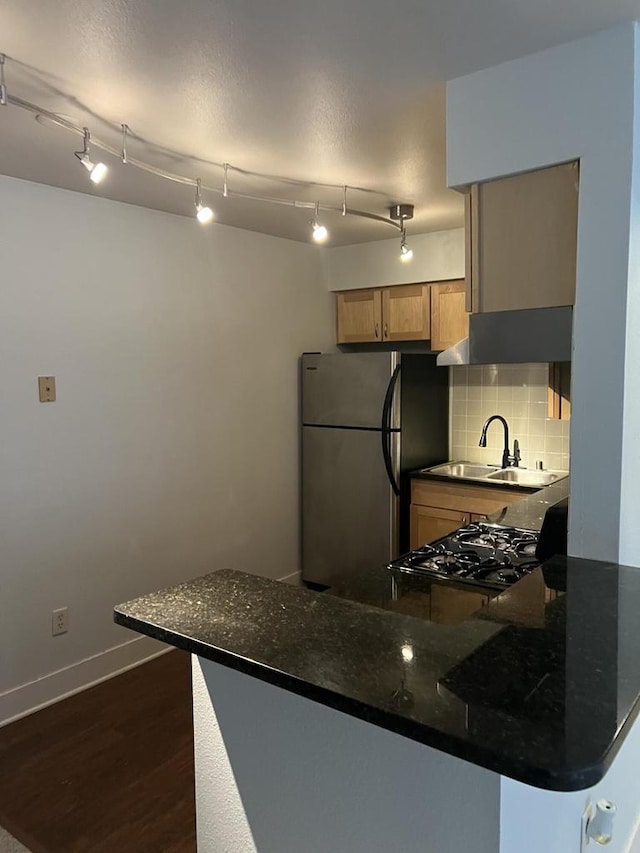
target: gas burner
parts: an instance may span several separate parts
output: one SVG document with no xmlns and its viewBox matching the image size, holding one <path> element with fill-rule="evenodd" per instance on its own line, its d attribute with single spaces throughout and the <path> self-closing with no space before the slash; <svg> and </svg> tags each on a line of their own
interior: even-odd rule
<svg viewBox="0 0 640 853">
<path fill-rule="evenodd" d="M 436 576 L 447 580 L 499 589 L 503 589 L 513 584 L 539 565 L 535 558 L 535 551 L 538 537 L 536 532 L 512 527 L 504 527 L 480 522 L 467 525 L 449 536 L 404 555 L 397 560 L 389 564 L 390 568 Z"/>
<path fill-rule="evenodd" d="M 537 542 L 537 537 L 533 536 L 527 539 L 521 538 L 516 540 L 512 543 L 511 548 L 515 553 L 516 555 L 524 557 L 535 557 Z"/>
<path fill-rule="evenodd" d="M 523 575 L 519 570 L 514 567 L 507 564 L 497 565 L 484 565 L 475 573 L 474 577 L 478 580 L 482 580 L 495 583 L 512 584 L 519 580 Z"/>
</svg>

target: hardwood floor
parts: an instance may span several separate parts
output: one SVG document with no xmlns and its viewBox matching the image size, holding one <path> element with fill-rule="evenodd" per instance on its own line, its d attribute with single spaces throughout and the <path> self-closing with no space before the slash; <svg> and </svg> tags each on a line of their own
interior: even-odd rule
<svg viewBox="0 0 640 853">
<path fill-rule="evenodd" d="M 175 650 L 99 685 L 0 729 L 0 825 L 35 853 L 196 853 L 191 679 L 189 654 Z"/>
</svg>

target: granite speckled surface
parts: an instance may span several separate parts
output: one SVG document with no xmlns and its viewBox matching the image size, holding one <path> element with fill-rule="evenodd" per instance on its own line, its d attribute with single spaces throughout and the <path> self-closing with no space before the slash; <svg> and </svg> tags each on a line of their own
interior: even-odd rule
<svg viewBox="0 0 640 853">
<path fill-rule="evenodd" d="M 579 790 L 598 783 L 606 771 L 638 712 L 640 689 L 640 569 L 569 558 L 554 558 L 505 592 L 467 613 L 456 594 L 444 593 L 445 585 L 430 581 L 394 583 L 391 571 L 379 566 L 336 594 L 318 593 L 226 569 L 116 607 L 115 622 L 243 672 L 481 766 L 537 787 L 560 791 Z"/>
</svg>

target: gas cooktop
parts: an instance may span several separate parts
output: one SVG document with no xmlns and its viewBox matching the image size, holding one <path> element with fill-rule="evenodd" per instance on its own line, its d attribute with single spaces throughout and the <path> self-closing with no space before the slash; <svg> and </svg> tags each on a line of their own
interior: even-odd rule
<svg viewBox="0 0 640 853">
<path fill-rule="evenodd" d="M 479 522 L 467 525 L 448 536 L 403 555 L 389 564 L 389 568 L 404 572 L 424 574 L 452 581 L 495 589 L 505 589 L 540 565 L 535 556 L 538 534 L 534 531 Z"/>
</svg>

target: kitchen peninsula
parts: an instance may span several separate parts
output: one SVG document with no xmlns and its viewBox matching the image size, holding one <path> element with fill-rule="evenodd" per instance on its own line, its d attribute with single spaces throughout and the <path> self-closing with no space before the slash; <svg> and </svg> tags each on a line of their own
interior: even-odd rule
<svg viewBox="0 0 640 853">
<path fill-rule="evenodd" d="M 640 704 L 640 637 L 636 616 L 640 603 L 640 573 L 622 566 L 570 558 L 554 558 L 459 624 L 439 624 L 404 613 L 383 566 L 334 595 L 320 594 L 231 570 L 220 571 L 116 607 L 115 622 L 193 653 L 199 851 L 351 851 L 478 851 L 482 853 L 563 853 L 580 850 L 580 819 L 588 800 L 612 799 L 618 807 L 612 852 L 626 850 L 634 832 L 640 786 L 631 770 L 640 755 L 640 727 L 633 726 Z M 567 486 L 559 483 L 512 508 L 519 523 L 540 512 L 540 501 L 553 503 L 565 496 Z"/>
</svg>

